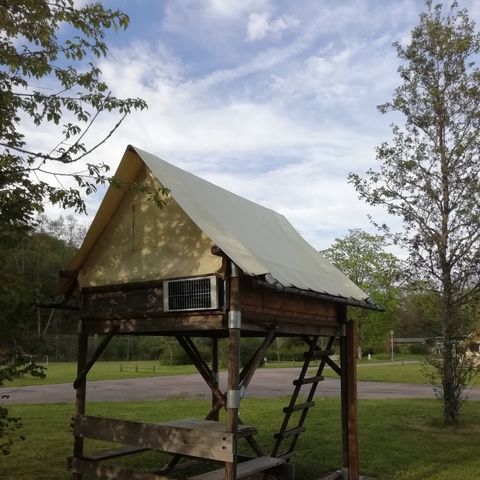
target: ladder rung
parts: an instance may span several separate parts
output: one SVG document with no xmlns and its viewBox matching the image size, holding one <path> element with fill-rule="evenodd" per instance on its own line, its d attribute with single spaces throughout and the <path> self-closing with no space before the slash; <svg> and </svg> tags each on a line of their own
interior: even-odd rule
<svg viewBox="0 0 480 480">
<path fill-rule="evenodd" d="M 334 350 L 324 350 L 318 349 L 320 350 L 315 350 L 306 352 L 303 354 L 305 359 L 306 358 L 323 358 L 332 356 L 334 354 Z"/>
<path fill-rule="evenodd" d="M 305 427 L 301 426 L 299 426 L 283 432 L 284 433 L 280 432 L 274 435 L 274 438 L 285 438 L 300 434 L 305 431 Z"/>
<path fill-rule="evenodd" d="M 316 377 L 311 377 L 302 379 L 298 379 L 293 381 L 293 385 L 298 385 L 311 384 L 320 382 L 324 380 L 324 376 L 314 376 Z"/>
<path fill-rule="evenodd" d="M 283 411 L 284 413 L 291 412 L 308 409 L 309 408 L 313 407 L 315 404 L 314 400 L 309 402 L 301 403 L 302 404 L 295 405 L 292 407 L 287 407 L 283 408 Z"/>
</svg>

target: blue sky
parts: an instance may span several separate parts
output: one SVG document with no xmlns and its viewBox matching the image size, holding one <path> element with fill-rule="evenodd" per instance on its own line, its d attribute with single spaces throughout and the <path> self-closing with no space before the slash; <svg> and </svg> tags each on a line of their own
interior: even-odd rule
<svg viewBox="0 0 480 480">
<path fill-rule="evenodd" d="M 89 160 L 105 161 L 116 166 L 127 144 L 133 144 L 236 193 L 283 213 L 315 248 L 325 248 L 351 228 L 372 229 L 367 218 L 369 213 L 382 220 L 386 218 L 383 212 L 372 210 L 359 200 L 346 178 L 350 171 L 361 172 L 375 165 L 375 147 L 390 136 L 389 123 L 398 119 L 378 113 L 376 106 L 390 99 L 400 80 L 396 72 L 398 64 L 392 43 L 397 40 L 406 43 L 424 5 L 421 0 L 312 0 L 284 1 L 262 0 L 113 0 L 104 2 L 107 6 L 121 9 L 131 16 L 128 31 L 107 35 L 111 54 L 99 64 L 115 95 L 144 97 L 149 105 L 148 111 L 133 114 L 111 141 Z M 471 18 L 480 20 L 480 2 L 466 0 L 459 3 L 469 9 Z M 113 121 L 105 115 L 96 127 L 99 136 Z M 90 213 L 95 213 L 99 199 L 99 194 L 88 201 Z"/>
</svg>

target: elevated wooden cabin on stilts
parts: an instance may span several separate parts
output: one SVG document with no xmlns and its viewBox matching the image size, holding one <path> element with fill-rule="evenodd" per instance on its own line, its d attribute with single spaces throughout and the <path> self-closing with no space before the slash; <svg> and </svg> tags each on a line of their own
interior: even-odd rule
<svg viewBox="0 0 480 480">
<path fill-rule="evenodd" d="M 197 459 L 212 461 L 215 470 L 191 477 L 197 480 L 230 480 L 268 474 L 275 478 L 293 479 L 292 456 L 300 434 L 305 430 L 305 421 L 325 366 L 329 366 L 341 377 L 341 408 L 343 464 L 337 478 L 358 480 L 357 420 L 355 359 L 356 353 L 356 327 L 347 318 L 347 305 L 374 308 L 366 294 L 306 243 L 283 216 L 231 193 L 169 164 L 137 148 L 128 147 L 115 175 L 118 185 L 109 188 L 80 249 L 65 271 L 61 272 L 60 291 L 67 296 L 78 295 L 82 298 L 78 348 L 78 375 L 74 383 L 76 391 L 76 412 L 72 422 L 74 449 L 68 465 L 77 480 L 88 474 L 103 479 L 163 480 L 175 477 L 176 469 Z M 85 415 L 87 374 L 109 342 L 115 335 L 174 335 L 212 391 L 212 407 L 203 420 L 187 420 L 153 424 Z M 294 385 L 291 401 L 284 409 L 272 450 L 267 452 L 255 439 L 256 427 L 243 424 L 239 418 L 239 407 L 244 393 L 272 341 L 279 336 L 298 336 L 306 343 L 305 362 Z M 162 451 L 172 455 L 168 465 L 156 472 L 133 471 L 105 461 L 112 458 L 146 450 Z M 218 341 L 222 338 L 228 338 L 228 386 L 225 392 L 220 390 L 218 380 Z M 263 338 L 261 345 L 241 370 L 239 359 L 239 343 L 241 335 Z M 121 449 L 95 454 L 86 452 L 83 439 L 96 439 L 124 444 Z M 212 357 L 209 363 L 202 358 L 194 341 L 195 336 L 212 338 Z M 105 336 L 89 360 L 87 353 L 88 337 L 97 333 Z M 251 457 L 238 456 L 238 441 L 245 438 L 252 450 Z M 336 338 L 340 345 L 340 365 L 331 358 Z M 306 375 L 313 358 L 321 360 L 314 376 Z M 218 413 L 226 408 L 226 423 L 220 423 Z M 159 192 L 161 207 L 150 199 Z"/>
</svg>

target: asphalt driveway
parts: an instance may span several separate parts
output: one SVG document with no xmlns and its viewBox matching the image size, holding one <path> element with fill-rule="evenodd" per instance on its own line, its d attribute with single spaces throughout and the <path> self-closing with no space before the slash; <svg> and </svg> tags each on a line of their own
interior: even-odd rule
<svg viewBox="0 0 480 480">
<path fill-rule="evenodd" d="M 89 382 L 87 388 L 87 399 L 91 401 L 136 401 L 161 399 L 177 396 L 204 397 L 210 396 L 210 392 L 200 375 L 196 374 L 186 375 L 154 377 L 133 379 L 100 381 Z M 3 399 L 0 403 L 40 403 L 73 402 L 74 398 L 74 390 L 71 384 L 31 386 L 10 388 L 4 387 L 0 389 L 0 395 L 8 395 L 9 399 Z M 280 369 L 258 369 L 247 391 L 247 396 L 258 397 L 277 397 L 290 396 L 293 390 L 292 381 L 297 378 L 299 370 L 292 368 Z M 360 399 L 417 398 L 434 398 L 432 387 L 428 385 L 396 383 L 372 382 L 358 382 L 358 395 Z M 331 379 L 327 378 L 317 386 L 317 397 L 340 397 L 340 383 L 338 379 Z M 467 395 L 470 400 L 480 400 L 480 387 L 468 389 Z M 222 374 L 220 378 L 220 385 L 222 390 L 226 390 L 226 374 Z M 308 393 L 308 385 L 303 387 Z"/>
</svg>

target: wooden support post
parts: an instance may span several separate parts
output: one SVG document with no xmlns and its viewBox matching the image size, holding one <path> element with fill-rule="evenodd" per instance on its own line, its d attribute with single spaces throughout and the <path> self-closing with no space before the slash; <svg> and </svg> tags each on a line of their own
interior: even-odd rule
<svg viewBox="0 0 480 480">
<path fill-rule="evenodd" d="M 86 362 L 86 365 L 78 375 L 73 385 L 76 390 L 77 388 L 86 377 L 88 373 L 100 356 L 105 349 L 106 348 L 118 329 L 116 326 L 112 331 L 105 336 L 100 344 L 94 353 L 90 361 Z"/>
<path fill-rule="evenodd" d="M 228 325 L 229 329 L 228 348 L 228 381 L 227 404 L 227 432 L 233 434 L 233 462 L 225 462 L 225 480 L 236 480 L 237 456 L 238 414 L 240 398 L 239 381 L 240 357 L 239 352 L 241 321 L 239 276 L 240 274 L 239 268 L 231 261 L 231 270 L 229 290 L 229 308 Z"/>
<path fill-rule="evenodd" d="M 225 403 L 224 396 L 220 389 L 215 384 L 214 375 L 196 347 L 191 338 L 184 336 L 176 336 L 177 340 L 187 354 L 190 358 L 202 377 L 210 388 L 217 401 L 223 402 L 222 405 Z"/>
<path fill-rule="evenodd" d="M 211 360 L 213 379 L 214 377 L 213 385 L 215 389 L 219 389 L 219 376 L 218 353 L 218 338 L 214 337 L 212 339 L 212 356 Z M 217 397 L 212 391 L 212 408 L 214 408 L 217 402 Z M 219 421 L 219 414 L 218 409 L 213 415 L 212 420 Z"/>
<path fill-rule="evenodd" d="M 346 310 L 346 306 L 339 304 L 338 309 L 340 323 L 343 325 L 343 333 L 340 339 L 341 373 L 341 389 L 342 423 L 343 467 L 345 480 L 359 480 L 358 440 L 357 429 L 357 393 L 356 376 L 357 332 L 355 323 L 352 321 L 347 321 Z"/>
<path fill-rule="evenodd" d="M 255 372 L 258 367 L 262 362 L 265 357 L 266 353 L 276 336 L 275 328 L 272 328 L 267 334 L 264 340 L 252 356 L 245 366 L 241 373 L 239 378 L 242 391 L 243 393 L 246 390 L 255 373 Z"/>
<path fill-rule="evenodd" d="M 78 359 L 77 364 L 77 376 L 79 377 L 87 364 L 88 335 L 84 333 L 79 333 L 78 342 L 78 351 L 77 355 Z M 86 375 L 81 378 L 81 380 L 76 387 L 75 415 L 77 418 L 85 414 L 86 388 Z M 78 458 L 83 456 L 84 450 L 84 439 L 80 436 L 75 436 L 74 441 L 73 456 Z M 74 480 L 79 480 L 83 477 L 79 471 L 72 474 Z"/>
</svg>

